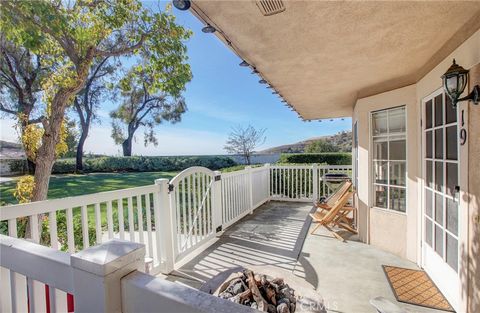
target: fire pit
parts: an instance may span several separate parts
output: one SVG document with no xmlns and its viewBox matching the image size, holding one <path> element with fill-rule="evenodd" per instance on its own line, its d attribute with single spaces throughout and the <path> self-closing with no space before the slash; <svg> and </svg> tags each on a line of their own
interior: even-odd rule
<svg viewBox="0 0 480 313">
<path fill-rule="evenodd" d="M 276 269 L 272 270 L 268 266 L 257 269 L 246 269 L 242 267 L 236 268 L 222 273 L 213 278 L 202 286 L 201 290 L 212 294 L 221 298 L 265 312 L 272 313 L 319 312 L 326 312 L 322 300 L 314 290 L 312 286 L 297 277 L 290 272 Z"/>
</svg>

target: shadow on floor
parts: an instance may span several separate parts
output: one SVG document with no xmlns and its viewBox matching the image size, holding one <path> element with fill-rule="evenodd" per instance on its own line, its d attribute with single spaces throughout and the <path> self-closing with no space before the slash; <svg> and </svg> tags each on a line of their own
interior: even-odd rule
<svg viewBox="0 0 480 313">
<path fill-rule="evenodd" d="M 253 266 L 273 266 L 292 272 L 296 267 L 311 221 L 308 215 L 312 209 L 312 205 L 307 203 L 299 203 L 271 202 L 262 206 L 225 231 L 218 240 L 176 271 L 169 275 L 167 279 L 185 284 L 198 289 L 205 282 L 223 271 L 240 266 L 246 267 Z M 316 281 L 311 281 L 311 285 L 316 285 Z M 311 266 L 305 263 L 305 269 Z"/>
</svg>

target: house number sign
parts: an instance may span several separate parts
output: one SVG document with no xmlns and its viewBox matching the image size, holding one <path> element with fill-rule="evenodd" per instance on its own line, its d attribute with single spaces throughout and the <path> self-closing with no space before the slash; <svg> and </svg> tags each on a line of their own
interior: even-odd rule
<svg viewBox="0 0 480 313">
<path fill-rule="evenodd" d="M 462 110 L 461 113 L 461 127 L 459 135 L 460 137 L 460 145 L 464 145 L 466 143 L 467 139 L 467 132 L 465 128 L 464 127 L 465 123 L 464 116 L 464 110 Z"/>
</svg>

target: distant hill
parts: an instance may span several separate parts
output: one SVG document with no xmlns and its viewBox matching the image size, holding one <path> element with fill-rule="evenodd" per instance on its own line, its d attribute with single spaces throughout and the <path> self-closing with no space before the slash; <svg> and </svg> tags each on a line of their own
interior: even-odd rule
<svg viewBox="0 0 480 313">
<path fill-rule="evenodd" d="M 272 153 L 303 153 L 307 145 L 320 139 L 324 139 L 339 147 L 341 152 L 351 152 L 352 146 L 352 135 L 351 131 L 345 131 L 332 135 L 312 138 L 302 141 L 295 143 L 278 146 L 263 150 L 258 152 L 263 154 Z"/>
<path fill-rule="evenodd" d="M 25 154 L 24 152 L 21 144 L 0 140 L 0 159 L 21 159 L 25 158 Z"/>
</svg>

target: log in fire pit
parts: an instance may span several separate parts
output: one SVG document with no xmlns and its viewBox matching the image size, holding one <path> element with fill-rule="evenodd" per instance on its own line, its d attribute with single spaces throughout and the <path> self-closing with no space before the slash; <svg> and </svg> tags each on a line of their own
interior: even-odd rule
<svg viewBox="0 0 480 313">
<path fill-rule="evenodd" d="M 297 277 L 290 273 L 280 273 L 289 278 L 279 277 L 279 270 L 271 271 L 266 270 L 270 275 L 262 274 L 259 270 L 255 271 L 251 269 L 239 268 L 222 273 L 205 284 L 201 289 L 221 298 L 265 312 L 272 313 L 325 312 L 323 301 L 310 285 Z"/>
</svg>

